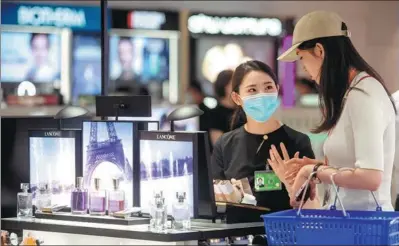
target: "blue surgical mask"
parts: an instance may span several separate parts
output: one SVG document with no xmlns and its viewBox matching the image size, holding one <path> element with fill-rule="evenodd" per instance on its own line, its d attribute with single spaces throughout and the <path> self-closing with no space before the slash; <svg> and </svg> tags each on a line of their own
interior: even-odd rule
<svg viewBox="0 0 399 246">
<path fill-rule="evenodd" d="M 280 101 L 278 97 L 278 93 L 261 93 L 252 96 L 248 96 L 244 98 L 242 98 L 243 102 L 243 109 L 247 116 L 258 122 L 266 122 L 273 114 L 277 110 L 280 105 Z"/>
</svg>

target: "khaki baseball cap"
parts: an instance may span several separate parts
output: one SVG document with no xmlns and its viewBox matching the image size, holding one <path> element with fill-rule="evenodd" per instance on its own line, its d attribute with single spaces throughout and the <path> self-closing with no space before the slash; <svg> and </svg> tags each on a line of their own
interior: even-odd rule
<svg viewBox="0 0 399 246">
<path fill-rule="evenodd" d="M 294 61 L 299 59 L 296 53 L 296 50 L 303 42 L 318 38 L 326 37 L 339 36 L 350 36 L 350 32 L 346 30 L 342 30 L 342 25 L 344 22 L 341 17 L 337 14 L 333 12 L 327 11 L 315 11 L 305 15 L 299 20 L 295 26 L 293 34 L 293 41 L 292 47 L 279 56 L 277 60 L 286 61 Z"/>
</svg>

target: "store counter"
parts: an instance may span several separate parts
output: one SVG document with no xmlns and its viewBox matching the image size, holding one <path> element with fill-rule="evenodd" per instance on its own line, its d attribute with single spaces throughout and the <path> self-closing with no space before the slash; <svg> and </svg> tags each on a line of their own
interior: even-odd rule
<svg viewBox="0 0 399 246">
<path fill-rule="evenodd" d="M 1 228 L 8 231 L 18 230 L 22 230 L 24 238 L 30 233 L 37 238 L 43 241 L 47 245 L 145 245 L 198 245 L 198 240 L 203 240 L 215 238 L 264 234 L 264 227 L 263 223 L 252 223 L 232 224 L 214 223 L 204 220 L 193 220 L 191 231 L 185 231 L 169 230 L 163 233 L 152 232 L 148 230 L 148 224 L 130 225 L 122 225 L 82 222 L 48 219 L 26 218 L 6 218 L 2 219 Z"/>
</svg>

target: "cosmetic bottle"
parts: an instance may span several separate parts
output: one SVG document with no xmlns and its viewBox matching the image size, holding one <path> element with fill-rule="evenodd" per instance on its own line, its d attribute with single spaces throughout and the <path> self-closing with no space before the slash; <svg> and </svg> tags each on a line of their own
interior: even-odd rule
<svg viewBox="0 0 399 246">
<path fill-rule="evenodd" d="M 108 200 L 108 214 L 111 215 L 115 212 L 123 211 L 125 208 L 125 195 L 124 191 L 119 189 L 119 179 L 115 178 L 114 180 L 113 178 L 113 190 L 109 191 Z"/>
<path fill-rule="evenodd" d="M 175 229 L 179 229 L 188 230 L 191 228 L 190 215 L 190 206 L 187 201 L 185 192 L 176 192 L 176 200 L 173 204 L 172 207 L 173 225 Z"/>
<path fill-rule="evenodd" d="M 167 205 L 164 197 L 160 197 L 155 199 L 155 208 L 154 223 L 154 227 L 155 231 L 160 232 L 164 232 L 167 228 L 167 217 L 168 219 L 167 212 Z"/>
<path fill-rule="evenodd" d="M 149 211 L 150 221 L 149 228 L 150 230 L 154 230 L 155 228 L 155 215 L 157 208 L 156 203 L 158 199 L 163 198 L 163 192 L 161 191 L 158 192 L 154 191 L 152 197 L 149 201 Z"/>
<path fill-rule="evenodd" d="M 37 211 L 42 212 L 43 212 L 43 208 L 52 206 L 51 205 L 51 191 L 48 185 L 49 184 L 40 184 L 36 193 L 35 200 L 35 204 Z"/>
<path fill-rule="evenodd" d="M 28 192 L 29 188 L 29 184 L 27 183 L 21 183 L 21 186 L 22 192 L 17 193 L 17 217 L 21 218 L 32 217 L 32 194 Z"/>
<path fill-rule="evenodd" d="M 106 199 L 107 199 L 105 190 L 100 189 L 100 179 L 95 177 L 94 182 L 94 189 L 90 192 L 89 205 L 89 211 L 90 215 L 105 215 L 106 209 Z"/>
<path fill-rule="evenodd" d="M 88 205 L 88 193 L 87 189 L 84 188 L 83 181 L 83 177 L 77 177 L 76 182 L 76 186 L 74 190 L 72 191 L 71 196 L 71 212 L 74 214 L 85 214 L 87 213 Z"/>
</svg>

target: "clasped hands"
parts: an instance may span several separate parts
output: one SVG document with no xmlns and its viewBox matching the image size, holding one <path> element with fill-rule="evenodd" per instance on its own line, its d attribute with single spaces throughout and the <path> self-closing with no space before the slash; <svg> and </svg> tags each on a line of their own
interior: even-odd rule
<svg viewBox="0 0 399 246">
<path fill-rule="evenodd" d="M 299 158 L 299 152 L 295 153 L 293 158 L 290 157 L 286 148 L 284 144 L 280 142 L 280 148 L 283 156 L 281 157 L 276 147 L 277 146 L 272 145 L 269 151 L 270 159 L 267 160 L 269 165 L 271 166 L 274 172 L 279 178 L 281 182 L 283 182 L 286 187 L 290 197 L 290 202 L 291 206 L 296 207 L 300 206 L 296 199 L 295 194 L 300 188 L 308 179 L 310 174 L 313 170 L 314 165 L 321 162 L 317 160 L 308 158 L 307 157 Z M 310 200 L 314 199 L 316 195 L 316 190 L 314 182 L 310 182 L 311 192 L 310 196 Z"/>
</svg>

